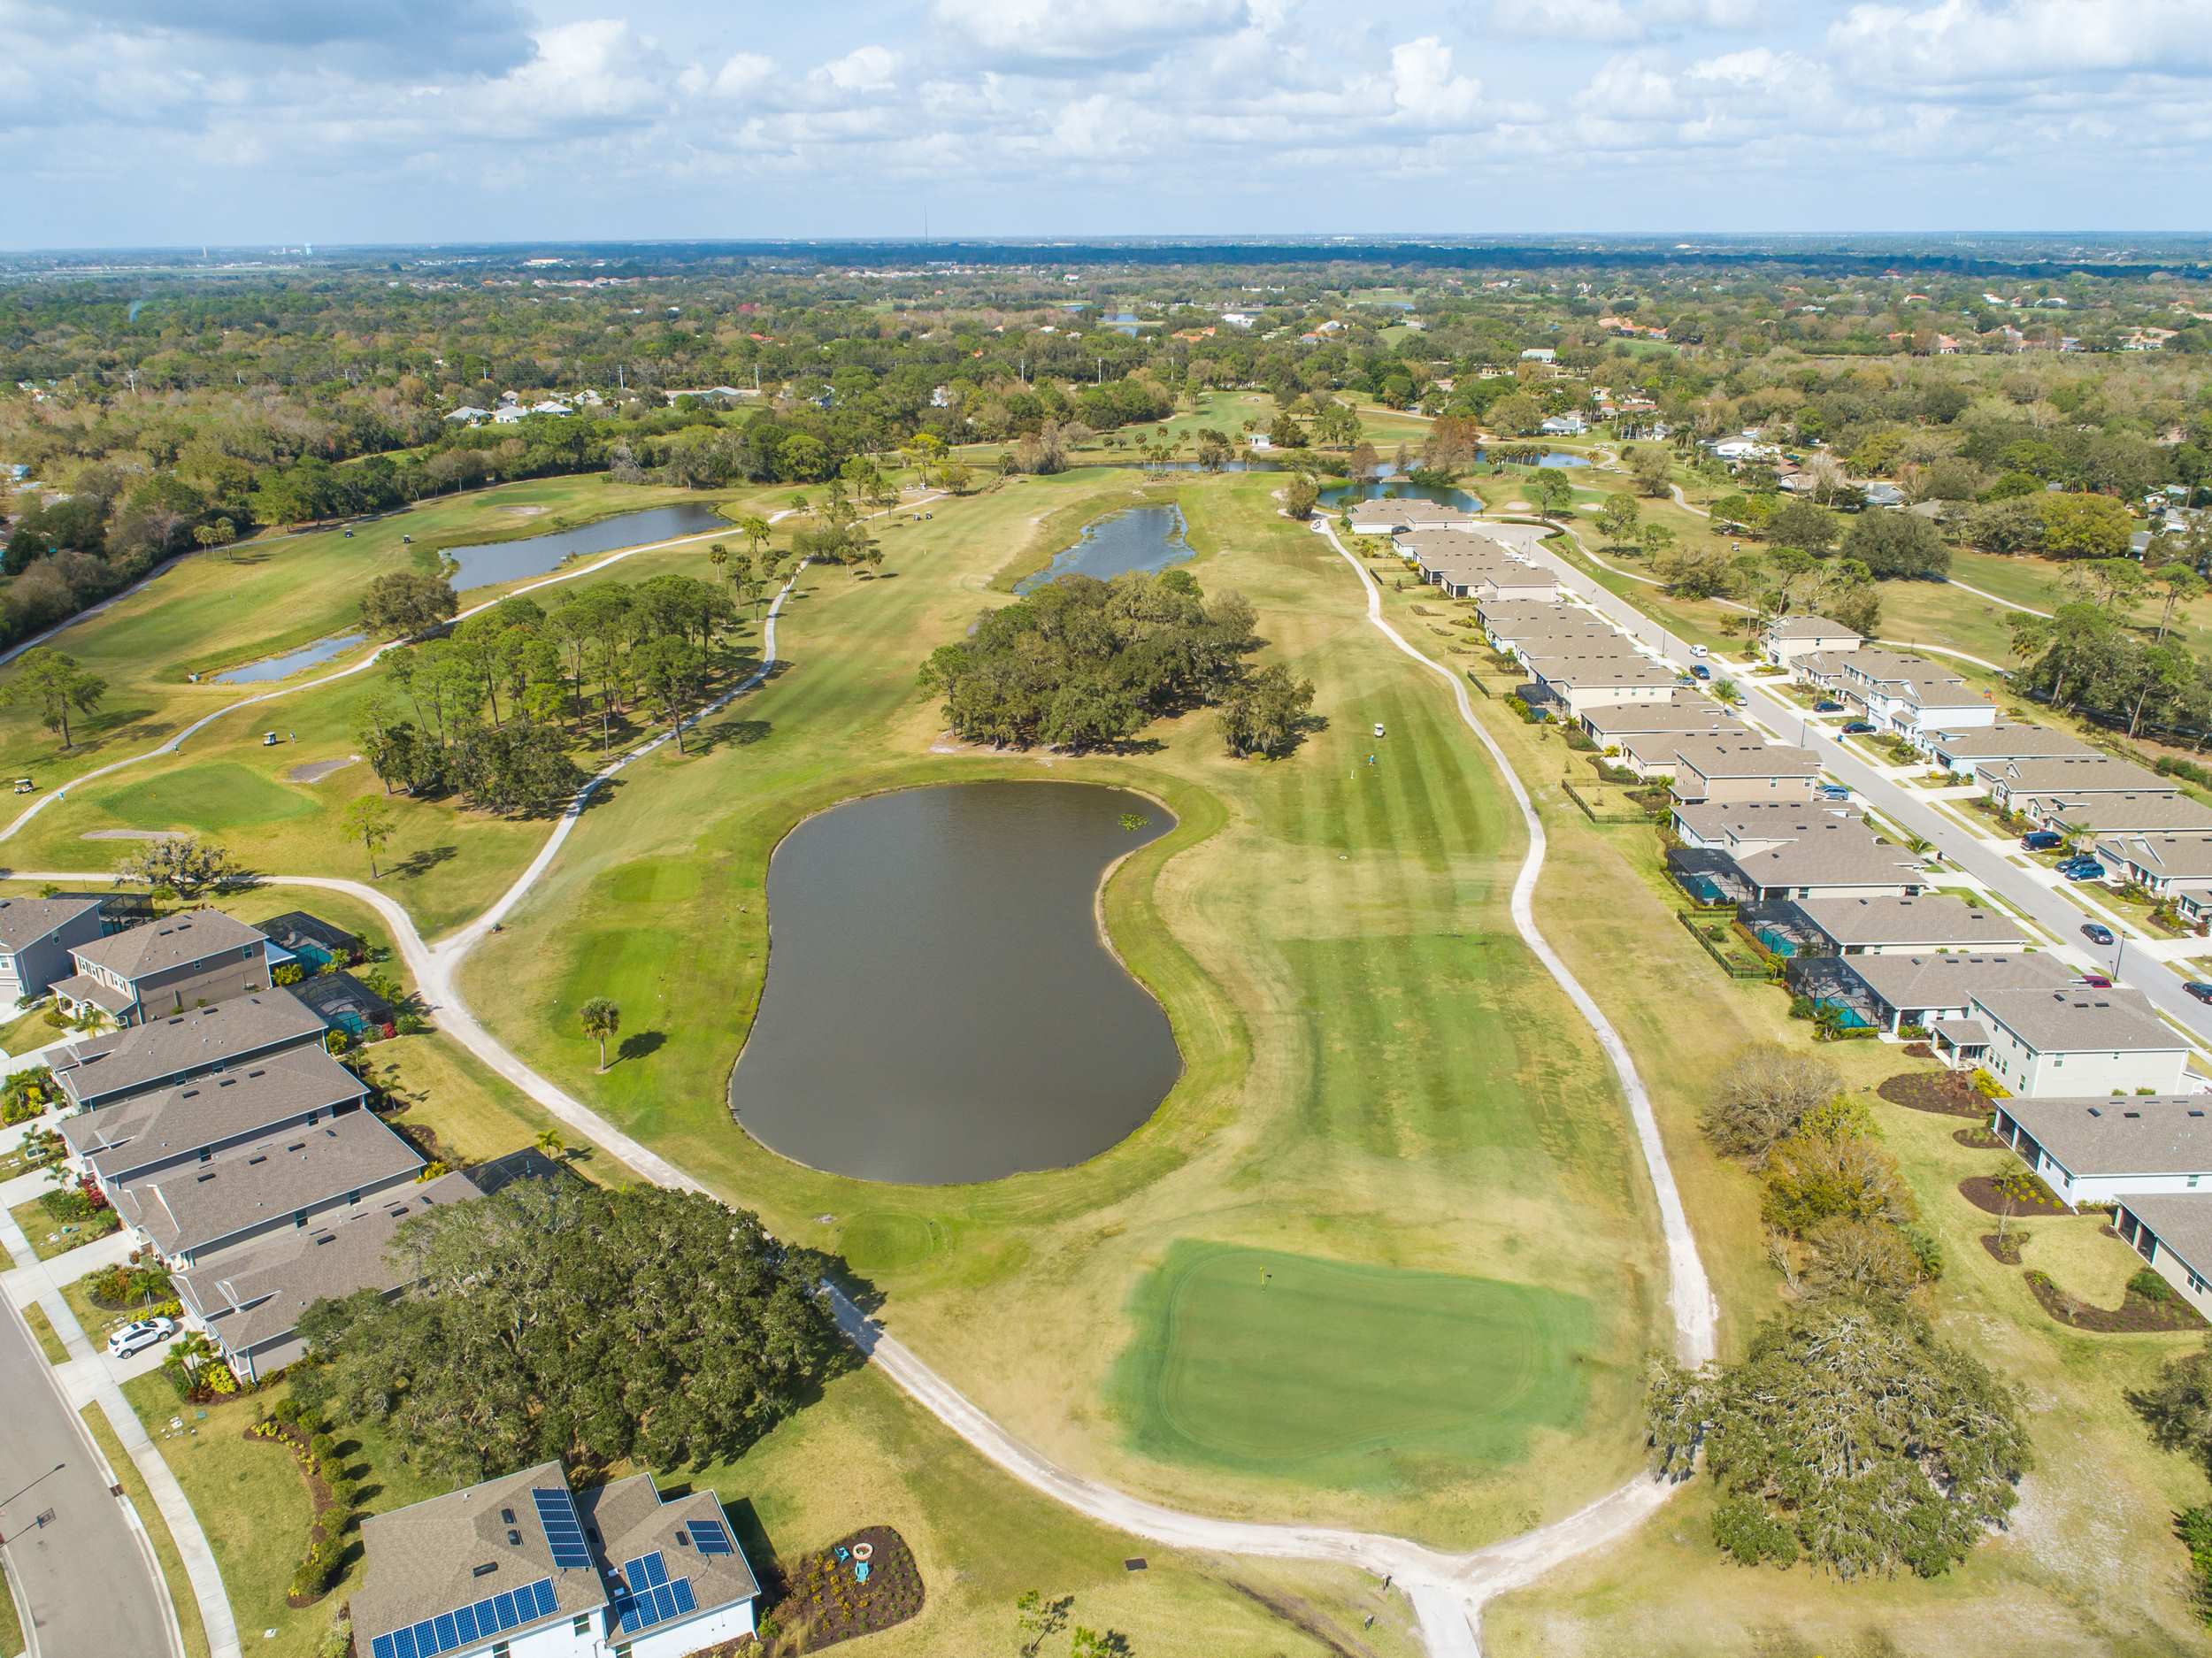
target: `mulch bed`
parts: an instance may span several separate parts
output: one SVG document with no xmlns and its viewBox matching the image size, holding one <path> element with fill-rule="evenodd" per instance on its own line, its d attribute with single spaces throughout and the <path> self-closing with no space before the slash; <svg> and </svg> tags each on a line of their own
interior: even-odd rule
<svg viewBox="0 0 2212 1658">
<path fill-rule="evenodd" d="M 2070 1215 L 2076 1212 L 2055 1198 L 2048 1201 L 2024 1201 L 1999 1188 L 1996 1176 L 1973 1176 L 1960 1182 L 1957 1189 L 1962 1196 L 1984 1212 L 1994 1216 Z"/>
<path fill-rule="evenodd" d="M 2165 1301 L 2154 1301 L 2129 1287 L 2118 1309 L 2101 1308 L 2083 1301 L 2058 1287 L 2047 1276 L 2032 1270 L 2024 1274 L 2035 1298 L 2050 1316 L 2070 1328 L 2094 1333 L 2141 1333 L 2171 1332 L 2204 1328 L 2205 1321 L 2194 1309 L 2177 1296 Z"/>
<path fill-rule="evenodd" d="M 2020 1265 L 2022 1258 L 2017 1236 L 2001 1237 L 1994 1233 L 1981 1235 L 1978 1240 L 1986 1252 L 2001 1264 L 2016 1267 Z"/>
<path fill-rule="evenodd" d="M 1955 1142 L 1962 1146 L 1978 1150 L 2001 1150 L 2006 1148 L 2006 1143 L 1984 1126 L 1978 1125 L 1955 1130 L 1951 1136 Z"/>
<path fill-rule="evenodd" d="M 726 1643 L 696 1654 L 692 1658 L 734 1658 L 742 1651 L 749 1658 L 816 1652 L 843 1641 L 885 1630 L 914 1617 L 923 1608 L 924 1591 L 918 1568 L 903 1538 L 891 1527 L 869 1525 L 797 1562 L 787 1576 L 786 1593 L 767 1610 L 775 1625 L 775 1640 L 757 1648 L 750 1641 Z M 858 1545 L 869 1546 L 868 1582 L 857 1582 L 851 1554 Z"/>
<path fill-rule="evenodd" d="M 1992 1106 L 1963 1074 L 1947 1071 L 1901 1073 L 1886 1079 L 1875 1091 L 1881 1098 L 1906 1108 L 1932 1114 L 1985 1118 Z"/>
</svg>

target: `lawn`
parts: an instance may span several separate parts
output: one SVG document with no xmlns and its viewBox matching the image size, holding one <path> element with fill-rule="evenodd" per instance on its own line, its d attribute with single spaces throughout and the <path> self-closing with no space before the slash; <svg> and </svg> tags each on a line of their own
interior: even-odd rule
<svg viewBox="0 0 2212 1658">
<path fill-rule="evenodd" d="M 36 1198 L 13 1207 L 9 1212 L 24 1232 L 39 1259 L 52 1259 L 115 1232 L 120 1224 L 111 1209 L 99 1209 L 90 1220 L 65 1224 L 57 1222 Z"/>
<path fill-rule="evenodd" d="M 58 1366 L 68 1362 L 69 1356 L 66 1347 L 44 1309 L 35 1301 L 22 1308 L 24 1318 L 41 1350 L 50 1364 Z"/>
<path fill-rule="evenodd" d="M 143 1524 L 157 1560 L 180 1626 L 187 1658 L 209 1658 L 210 1646 L 194 1589 L 173 1537 L 143 1478 L 100 1406 L 94 1404 L 81 1408 L 81 1416 Z"/>
<path fill-rule="evenodd" d="M 1302 1478 L 1338 1487 L 1415 1486 L 1437 1462 L 1510 1463 L 1526 1455 L 1532 1430 L 1572 1433 L 1580 1424 L 1584 1392 L 1580 1370 L 1593 1336 L 1591 1309 L 1580 1298 L 1502 1280 L 1348 1264 L 1302 1255 L 1179 1240 L 1132 1298 L 1138 1336 L 1120 1359 L 1114 1381 L 1124 1432 L 1133 1444 L 1159 1459 Z M 1344 1387 L 1344 1354 L 1363 1355 L 1356 1393 Z"/>
<path fill-rule="evenodd" d="M 939 712 L 913 680 L 920 658 L 991 602 L 994 580 L 1134 493 L 1128 474 L 1094 468 L 937 504 L 931 522 L 902 527 L 882 581 L 810 572 L 780 630 L 787 670 L 707 727 L 705 752 L 647 759 L 582 823 L 541 887 L 469 960 L 465 991 L 484 1022 L 565 1086 L 788 1238 L 849 1254 L 902 1337 L 1048 1455 L 1161 1499 L 1217 1512 L 1380 1525 L 1470 1544 L 1578 1504 L 1634 1463 L 1634 1367 L 1660 1297 L 1647 1201 L 1613 1081 L 1588 1032 L 1513 934 L 1504 904 L 1523 848 L 1514 814 L 1427 680 L 1363 624 L 1342 564 L 1273 511 L 1269 474 L 1178 480 L 1202 584 L 1241 589 L 1258 608 L 1265 655 L 1316 680 L 1326 725 L 1286 762 L 1233 762 L 1204 714 L 1162 724 L 1149 753 L 1082 758 L 938 751 Z M 764 978 L 766 857 L 795 821 L 856 794 L 911 783 L 1043 775 L 1125 785 L 1160 797 L 1179 822 L 1111 878 L 1102 903 L 1117 949 L 1168 1009 L 1187 1069 L 1158 1113 L 1122 1144 L 1076 1169 L 949 1189 L 871 1185 L 795 1168 L 750 1141 L 729 1119 L 724 1088 Z M 1195 1466 L 1145 1455 L 1110 1420 L 1113 1362 L 1134 1331 L 1130 1293 L 1180 1237 L 1460 1278 L 1506 1278 L 1587 1302 L 1589 1419 L 1606 1429 L 1509 1460 L 1440 1452 L 1420 1492 Z M 601 1075 L 575 1009 L 594 994 L 618 1002 L 624 1030 L 657 1040 Z M 1391 730 L 1386 764 L 1364 766 L 1375 719 Z M 1347 1371 L 1339 1397 L 1360 1398 L 1362 1378 Z"/>
</svg>

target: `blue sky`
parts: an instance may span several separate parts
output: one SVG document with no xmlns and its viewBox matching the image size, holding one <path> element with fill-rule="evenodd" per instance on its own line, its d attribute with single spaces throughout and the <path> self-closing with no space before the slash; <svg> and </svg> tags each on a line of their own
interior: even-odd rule
<svg viewBox="0 0 2212 1658">
<path fill-rule="evenodd" d="M 244 242 L 908 235 L 942 235 L 2212 228 L 2212 0 L 1889 0 L 1849 5 L 1732 0 L 1467 0 L 1391 11 L 1286 0 L 936 0 L 811 5 L 587 0 L 0 0 L 0 165 L 9 181 L 0 244 L 14 248 Z"/>
</svg>

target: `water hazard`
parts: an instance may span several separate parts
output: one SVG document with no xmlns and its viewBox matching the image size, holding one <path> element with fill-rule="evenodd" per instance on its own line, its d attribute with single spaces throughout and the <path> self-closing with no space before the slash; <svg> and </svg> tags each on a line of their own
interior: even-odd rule
<svg viewBox="0 0 2212 1658">
<path fill-rule="evenodd" d="M 772 940 L 763 1001 L 729 1088 L 740 1124 L 772 1148 L 807 1165 L 866 1179 L 931 1184 L 973 1181 L 1077 1163 L 1109 1148 L 1146 1121 L 1179 1075 L 1180 1059 L 1164 1012 L 1123 969 L 1101 938 L 1095 913 L 1100 881 L 1111 863 L 1173 827 L 1166 810 L 1131 792 L 1087 784 L 992 781 L 912 789 L 854 801 L 802 823 L 775 851 L 766 887 Z"/>
<path fill-rule="evenodd" d="M 1056 557 L 1049 566 L 1017 582 L 1015 591 L 1021 594 L 1064 575 L 1086 575 L 1106 580 L 1130 571 L 1157 572 L 1191 558 L 1194 554 L 1186 537 L 1187 526 L 1179 508 L 1170 505 L 1132 508 L 1087 526 L 1078 541 Z"/>
<path fill-rule="evenodd" d="M 549 572 L 568 559 L 731 526 L 730 520 L 704 503 L 684 503 L 619 514 L 575 527 L 515 540 L 447 548 L 444 556 L 456 564 L 449 580 L 456 591 L 512 581 Z"/>
<path fill-rule="evenodd" d="M 321 640 L 296 650 L 222 672 L 213 676 L 216 683 L 237 684 L 274 681 L 330 660 L 365 641 L 366 634 L 356 632 Z"/>
</svg>

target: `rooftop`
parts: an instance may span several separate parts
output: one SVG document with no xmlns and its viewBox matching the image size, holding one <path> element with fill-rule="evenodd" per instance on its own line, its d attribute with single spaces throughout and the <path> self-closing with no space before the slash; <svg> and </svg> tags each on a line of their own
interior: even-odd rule
<svg viewBox="0 0 2212 1658">
<path fill-rule="evenodd" d="M 2097 833 L 2127 831 L 2212 832 L 2212 810 L 2185 796 L 2175 794 L 2119 794 L 2070 796 L 2061 790 L 2037 795 L 2014 794 L 2015 801 L 2032 799 L 2048 820 L 2071 833 Z"/>
<path fill-rule="evenodd" d="M 663 1498 L 649 1474 L 639 1474 L 577 1494 L 577 1506 L 586 1524 L 597 1531 L 607 1566 L 615 1570 L 658 1551 L 669 1581 L 687 1577 L 697 1606 L 704 1611 L 754 1598 L 759 1592 L 758 1583 L 741 1549 L 735 1547 L 728 1519 L 711 1489 L 702 1489 L 680 1498 Z M 718 1546 L 726 1540 L 733 1546 L 725 1552 Z"/>
<path fill-rule="evenodd" d="M 1675 747 L 1683 764 L 1707 778 L 1809 778 L 1819 774 L 1820 761 L 1809 749 L 1788 745 L 1770 744 L 1747 731 L 1743 736 L 1693 737 L 1679 741 Z"/>
<path fill-rule="evenodd" d="M 1817 639 L 1848 639 L 1857 642 L 1863 636 L 1841 624 L 1822 617 L 1800 615 L 1778 617 L 1770 620 L 1766 630 L 1769 638 L 1778 640 Z"/>
<path fill-rule="evenodd" d="M 1476 517 L 1477 509 L 1438 503 L 1418 498 L 1394 498 L 1362 502 L 1352 506 L 1349 516 L 1355 522 L 1373 521 L 1409 525 L 1439 524 L 1468 519 Z"/>
<path fill-rule="evenodd" d="M 292 1332 L 305 1308 L 319 1299 L 339 1299 L 365 1288 L 395 1290 L 416 1281 L 419 1272 L 411 1263 L 394 1261 L 388 1254 L 396 1234 L 404 1220 L 481 1195 L 465 1174 L 455 1171 L 426 1183 L 393 1188 L 345 1217 L 280 1233 L 218 1255 L 209 1263 L 176 1276 L 182 1297 L 200 1316 L 215 1320 L 216 1333 L 230 1352 L 242 1352 Z"/>
<path fill-rule="evenodd" d="M 2160 1243 L 2203 1276 L 2212 1262 L 2212 1194 L 2129 1194 L 2119 1201 L 2155 1234 Z"/>
<path fill-rule="evenodd" d="M 2212 1097 L 2191 1095 L 2121 1096 L 2101 1098 L 2009 1098 L 1995 1102 L 2075 1176 L 2212 1172 Z"/>
<path fill-rule="evenodd" d="M 161 1090 L 149 1091 L 106 1109 L 65 1117 L 58 1127 L 73 1155 L 88 1157 L 90 1169 L 105 1183 L 125 1178 L 134 1170 L 365 1097 L 368 1086 L 317 1046 L 304 1045 Z"/>
<path fill-rule="evenodd" d="M 1736 864 L 1744 878 L 1759 887 L 1882 886 L 1924 884 L 1927 879 L 1918 859 L 1902 847 L 1881 841 L 1855 817 L 1816 822 L 1784 844 L 1737 857 Z"/>
<path fill-rule="evenodd" d="M 1840 896 L 1800 900 L 1796 906 L 1819 931 L 1840 946 L 1913 944 L 1964 946 L 2024 943 L 2026 936 L 2007 917 L 1940 893 L 1914 896 Z"/>
<path fill-rule="evenodd" d="M 129 981 L 226 954 L 265 948 L 265 935 L 219 910 L 200 910 L 175 914 L 76 947 L 79 962 L 98 966 Z"/>
<path fill-rule="evenodd" d="M 2008 1028 L 2022 1042 L 2041 1053 L 2102 1050 L 2114 1053 L 2182 1051 L 2187 1040 L 2160 1020 L 2140 993 L 2118 987 L 2104 988 L 2071 985 L 2055 988 L 1977 990 L 1973 999 L 1985 1020 Z"/>
<path fill-rule="evenodd" d="M 2047 953 L 1992 954 L 1918 954 L 1862 955 L 1835 958 L 1888 1006 L 1905 1012 L 1938 1008 L 1965 1008 L 1982 994 L 2024 988 L 2044 990 L 2073 984 L 2073 971 Z"/>
<path fill-rule="evenodd" d="M 50 1063 L 58 1082 L 81 1104 L 117 1098 L 250 1055 L 322 1038 L 325 1022 L 288 991 L 273 988 L 67 1045 Z"/>
<path fill-rule="evenodd" d="M 12 953 L 27 948 L 81 915 L 99 906 L 97 899 L 81 897 L 0 897 L 0 951 Z"/>
<path fill-rule="evenodd" d="M 2078 738 L 2039 725 L 2020 724 L 1953 733 L 1932 733 L 1928 738 L 1932 746 L 1943 753 L 1959 759 L 2055 756 L 2098 752 Z"/>
<path fill-rule="evenodd" d="M 2098 752 L 2050 756 L 2007 756 L 1978 760 L 1974 768 L 1977 778 L 1987 784 L 2002 783 L 2009 792 L 2028 794 L 2061 792 L 2134 793 L 2151 794 L 2177 794 L 2179 787 L 2146 767 Z"/>
<path fill-rule="evenodd" d="M 2109 856 L 2116 862 L 2131 862 L 2164 879 L 2185 881 L 2212 879 L 2212 833 L 2184 834 L 2117 833 L 2098 836 L 2094 848 L 2100 857 Z"/>
<path fill-rule="evenodd" d="M 338 1201 L 355 1192 L 373 1190 L 423 1166 L 421 1156 L 370 1112 L 357 1110 L 314 1125 L 293 1127 L 219 1152 L 209 1161 L 190 1163 L 123 1186 L 111 1194 L 119 1214 L 152 1240 L 164 1255 L 177 1256 L 218 1242 L 257 1224 Z"/>
<path fill-rule="evenodd" d="M 1710 698 L 1678 693 L 1668 700 L 1624 703 L 1589 710 L 1583 718 L 1592 730 L 1609 738 L 1679 733 L 1747 732 L 1749 728 Z"/>
</svg>

